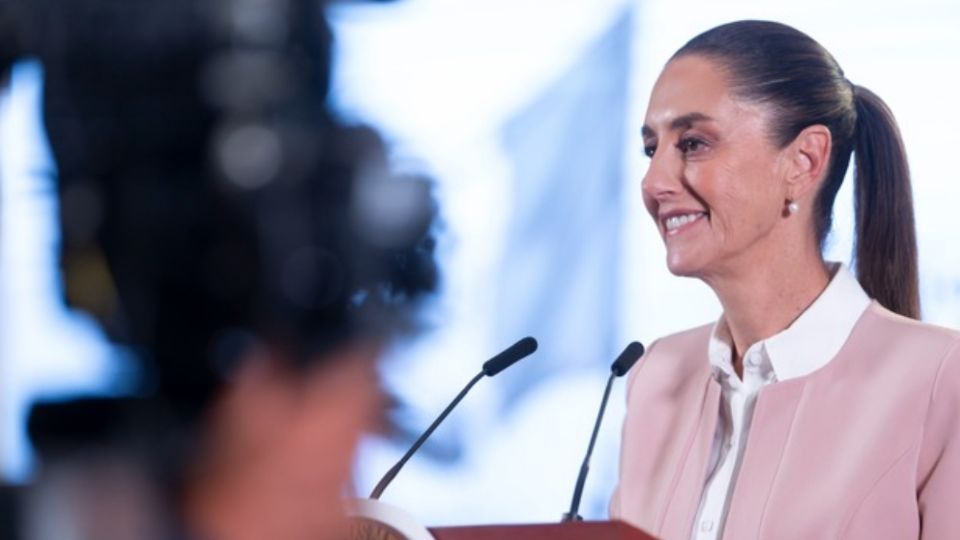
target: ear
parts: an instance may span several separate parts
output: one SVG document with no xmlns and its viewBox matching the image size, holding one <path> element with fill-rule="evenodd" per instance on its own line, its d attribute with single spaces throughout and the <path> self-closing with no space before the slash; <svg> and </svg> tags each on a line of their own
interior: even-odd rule
<svg viewBox="0 0 960 540">
<path fill-rule="evenodd" d="M 789 198 L 793 200 L 804 199 L 809 195 L 816 192 L 826 176 L 832 147 L 832 137 L 828 128 L 822 124 L 810 125 L 801 131 L 790 145 L 788 151 L 789 165 L 787 179 Z"/>
</svg>

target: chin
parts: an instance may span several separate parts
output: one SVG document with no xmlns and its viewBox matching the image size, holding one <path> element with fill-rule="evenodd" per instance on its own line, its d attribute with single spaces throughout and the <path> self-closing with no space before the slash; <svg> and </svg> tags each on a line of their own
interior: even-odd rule
<svg viewBox="0 0 960 540">
<path fill-rule="evenodd" d="M 699 277 L 702 273 L 702 264 L 690 257 L 685 256 L 682 254 L 671 253 L 668 251 L 666 262 L 668 270 L 673 274 L 680 277 Z"/>
</svg>

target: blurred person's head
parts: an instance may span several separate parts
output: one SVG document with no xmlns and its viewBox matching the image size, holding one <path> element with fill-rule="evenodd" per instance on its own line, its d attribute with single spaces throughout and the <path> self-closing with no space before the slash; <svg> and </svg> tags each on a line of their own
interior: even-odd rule
<svg viewBox="0 0 960 540">
<path fill-rule="evenodd" d="M 348 481 L 357 437 L 378 423 L 382 408 L 373 362 L 391 339 L 415 327 L 413 307 L 437 282 L 430 228 L 434 213 L 429 185 L 423 179 L 390 175 L 382 139 L 371 129 L 342 126 L 326 109 L 331 44 L 321 1 L 242 0 L 87 1 L 33 0 L 20 8 L 23 48 L 41 57 L 45 72 L 44 119 L 59 175 L 62 253 L 66 295 L 71 304 L 95 314 L 114 339 L 132 349 L 143 362 L 142 396 L 124 400 L 89 400 L 38 409 L 30 426 L 42 457 L 77 455 L 80 449 L 120 447 L 158 473 L 174 495 L 189 525 L 209 538 L 317 538 L 338 516 L 336 501 Z"/>
</svg>

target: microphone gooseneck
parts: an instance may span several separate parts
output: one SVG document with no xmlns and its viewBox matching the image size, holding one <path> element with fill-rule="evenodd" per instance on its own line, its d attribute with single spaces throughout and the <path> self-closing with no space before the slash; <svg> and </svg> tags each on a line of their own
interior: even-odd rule
<svg viewBox="0 0 960 540">
<path fill-rule="evenodd" d="M 476 383 L 486 376 L 492 377 L 518 361 L 536 351 L 538 345 L 536 340 L 531 337 L 525 337 L 484 363 L 480 372 L 475 375 L 401 458 L 381 479 L 370 494 L 370 499 L 379 499 L 382 493 L 397 475 L 405 464 L 422 445 Z"/>
<path fill-rule="evenodd" d="M 370 498 L 375 499 L 379 499 L 382 493 L 406 463 L 421 446 L 458 403 L 462 400 L 469 391 L 485 374 L 481 371 L 469 382 L 443 411 L 394 466 L 389 469 L 371 493 Z"/>
<path fill-rule="evenodd" d="M 644 353 L 644 346 L 635 341 L 630 343 L 616 359 L 611 366 L 611 373 L 608 378 L 596 421 L 593 429 L 588 448 L 579 472 L 574 491 L 569 512 L 565 513 L 562 518 L 562 522 L 577 521 L 582 521 L 582 517 L 578 514 L 580 502 L 589 470 L 589 464 L 604 414 L 606 405 L 608 401 L 614 379 L 627 373 L 630 369 Z"/>
</svg>

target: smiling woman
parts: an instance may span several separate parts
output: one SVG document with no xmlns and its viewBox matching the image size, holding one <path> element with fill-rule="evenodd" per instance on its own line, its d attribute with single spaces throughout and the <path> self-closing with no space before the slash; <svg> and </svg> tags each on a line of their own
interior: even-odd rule
<svg viewBox="0 0 960 540">
<path fill-rule="evenodd" d="M 628 413 L 623 434 L 620 483 L 611 504 L 611 515 L 631 522 L 662 538 L 919 538 L 953 537 L 960 528 L 960 519 L 950 508 L 958 488 L 950 482 L 960 474 L 957 407 L 960 402 L 960 333 L 912 321 L 919 315 L 916 245 L 909 175 L 899 131 L 887 106 L 869 90 L 849 82 L 832 56 L 809 36 L 782 24 L 743 20 L 715 28 L 691 40 L 672 57 L 654 86 L 642 131 L 649 167 L 643 182 L 643 199 L 667 247 L 667 265 L 674 274 L 699 278 L 711 287 L 725 310 L 718 322 L 657 340 L 628 384 Z M 822 248 L 831 224 L 833 202 L 853 153 L 856 158 L 856 278 L 842 265 L 823 261 Z"/>
</svg>

